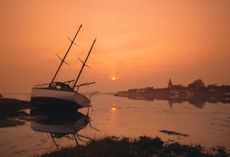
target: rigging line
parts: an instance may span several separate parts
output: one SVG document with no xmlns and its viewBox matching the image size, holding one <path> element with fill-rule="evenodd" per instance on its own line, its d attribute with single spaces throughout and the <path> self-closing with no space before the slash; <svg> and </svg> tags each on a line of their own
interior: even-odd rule
<svg viewBox="0 0 230 157">
<path fill-rule="evenodd" d="M 82 26 L 82 24 L 81 24 L 78 29 L 78 30 L 75 35 L 71 43 L 64 56 L 60 64 L 59 65 L 57 70 L 54 76 L 53 77 L 52 81 L 50 83 L 50 87 L 51 85 L 54 81 L 58 73 L 66 58 L 75 40 L 75 39 L 77 36 Z"/>
<path fill-rule="evenodd" d="M 91 46 L 86 58 L 85 59 L 84 63 L 83 63 L 79 73 L 77 77 L 75 83 L 74 81 L 73 91 L 78 81 L 85 66 L 89 57 L 92 50 L 96 41 L 96 38 L 95 38 Z"/>
<path fill-rule="evenodd" d="M 41 76 L 37 84 L 42 84 L 40 83 L 44 81 L 44 77 L 47 76 L 48 71 L 51 75 L 51 78 L 53 74 L 51 73 L 53 72 L 49 72 L 52 70 L 53 71 L 52 69 L 55 69 L 56 65 L 56 62 L 54 66 L 54 64 L 50 66 L 52 67 L 50 68 L 46 68 L 46 69 Z M 68 46 L 68 44 L 65 44 L 65 46 L 61 46 L 63 47 L 56 49 L 58 50 L 53 49 L 49 49 L 48 48 L 47 53 L 54 54 L 55 54 L 54 51 L 58 54 L 57 52 L 63 52 Z"/>
</svg>

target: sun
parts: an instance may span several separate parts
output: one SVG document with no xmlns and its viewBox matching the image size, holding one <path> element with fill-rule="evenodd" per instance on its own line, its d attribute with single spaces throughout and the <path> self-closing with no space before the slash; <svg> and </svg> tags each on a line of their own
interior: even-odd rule
<svg viewBox="0 0 230 157">
<path fill-rule="evenodd" d="M 117 80 L 118 79 L 114 76 L 112 76 L 111 79 L 113 81 Z"/>
</svg>

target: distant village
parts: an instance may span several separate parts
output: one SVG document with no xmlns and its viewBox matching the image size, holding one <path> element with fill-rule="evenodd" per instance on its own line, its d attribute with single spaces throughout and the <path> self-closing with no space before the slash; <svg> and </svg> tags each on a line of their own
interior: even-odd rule
<svg viewBox="0 0 230 157">
<path fill-rule="evenodd" d="M 119 96 L 126 97 L 133 99 L 136 99 L 152 101 L 155 99 L 164 100 L 171 100 L 172 102 L 189 101 L 193 101 L 197 99 L 204 101 L 215 102 L 229 102 L 230 100 L 230 86 L 228 85 L 223 85 L 219 86 L 215 84 L 205 86 L 205 83 L 200 79 L 194 81 L 187 86 L 179 85 L 174 85 L 171 79 L 169 79 L 168 86 L 165 88 L 159 88 L 149 87 L 136 89 L 128 89 L 128 91 L 120 91 L 115 94 L 115 96 Z"/>
</svg>

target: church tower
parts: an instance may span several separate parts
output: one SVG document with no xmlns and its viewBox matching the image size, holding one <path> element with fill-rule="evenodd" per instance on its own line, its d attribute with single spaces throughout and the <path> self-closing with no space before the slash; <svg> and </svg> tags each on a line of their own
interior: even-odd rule
<svg viewBox="0 0 230 157">
<path fill-rule="evenodd" d="M 171 88 L 173 85 L 170 77 L 168 84 L 168 88 Z"/>
</svg>

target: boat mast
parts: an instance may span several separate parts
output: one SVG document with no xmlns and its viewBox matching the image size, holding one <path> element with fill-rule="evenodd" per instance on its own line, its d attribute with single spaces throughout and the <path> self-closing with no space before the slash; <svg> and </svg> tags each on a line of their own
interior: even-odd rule
<svg viewBox="0 0 230 157">
<path fill-rule="evenodd" d="M 75 39 L 77 36 L 79 32 L 82 27 L 82 24 L 81 24 L 78 29 L 78 30 L 75 35 L 72 41 L 71 42 L 71 43 L 64 56 L 63 59 L 62 59 L 60 64 L 52 80 L 49 85 L 50 87 L 51 85 L 54 81 L 61 67 L 65 61 L 66 58 L 68 53 L 69 52 L 71 48 L 74 43 Z"/>
<path fill-rule="evenodd" d="M 93 48 L 96 41 L 96 38 L 95 38 L 91 47 L 85 60 L 83 63 L 79 73 L 75 81 L 73 87 L 73 91 L 74 89 L 75 88 L 78 81 L 85 66 L 91 52 Z"/>
</svg>

